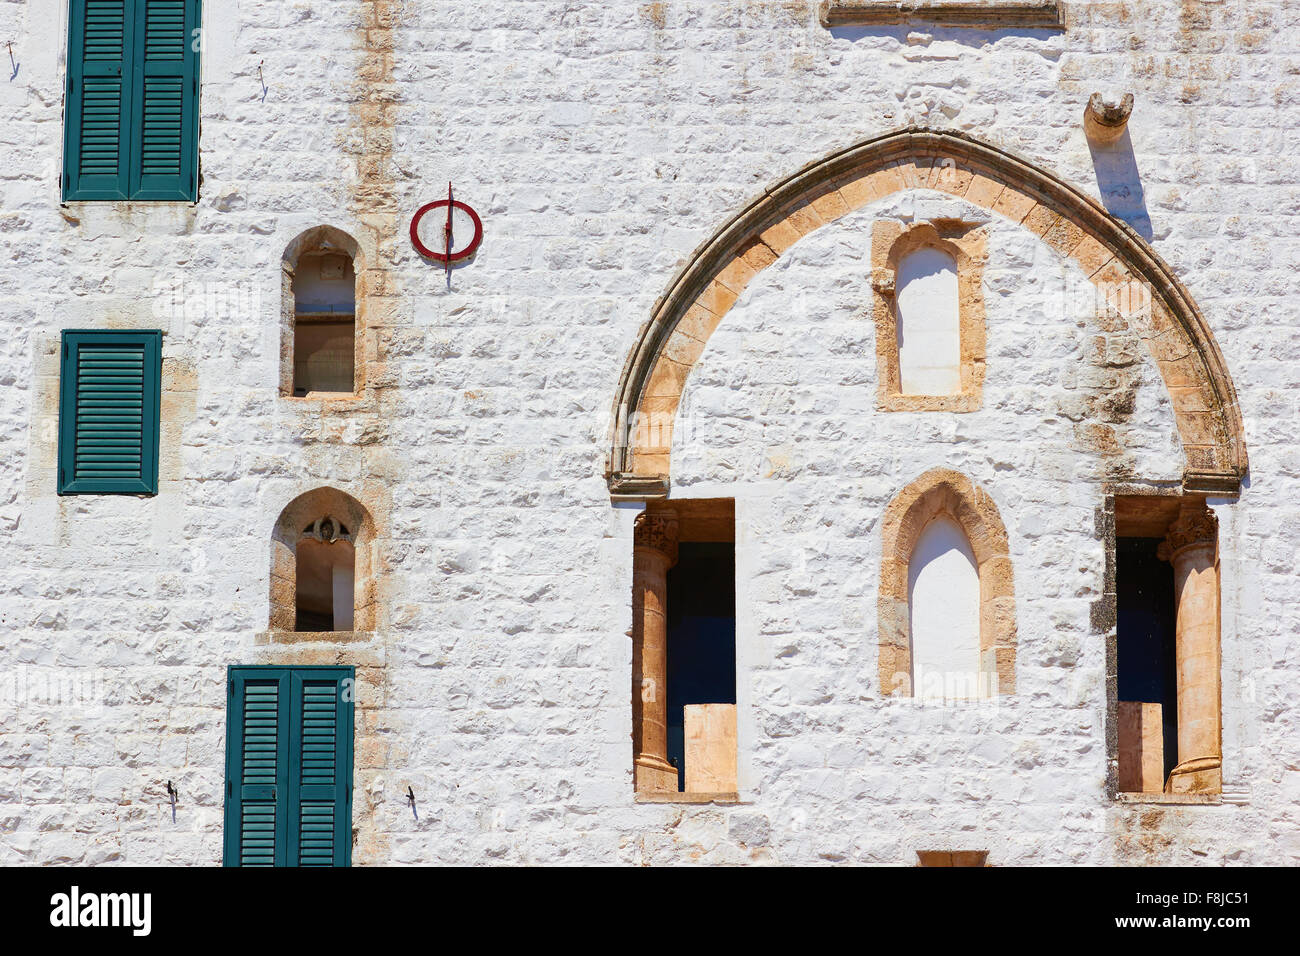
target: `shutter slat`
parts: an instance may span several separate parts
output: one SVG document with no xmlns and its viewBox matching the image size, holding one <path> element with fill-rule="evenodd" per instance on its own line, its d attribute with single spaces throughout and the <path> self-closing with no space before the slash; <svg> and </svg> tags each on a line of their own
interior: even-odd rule
<svg viewBox="0 0 1300 956">
<path fill-rule="evenodd" d="M 300 809 L 298 854 L 300 867 L 329 867 L 335 865 L 335 806 L 333 802 L 303 802 Z"/>
<path fill-rule="evenodd" d="M 255 684 L 251 682 L 245 683 L 243 717 L 243 770 L 241 781 L 243 785 L 275 786 L 278 768 L 277 752 L 280 723 L 278 715 L 279 701 L 279 683 Z"/>
<path fill-rule="evenodd" d="M 120 152 L 122 125 L 122 83 L 117 81 L 97 77 L 84 79 L 82 87 L 79 160 L 78 167 L 81 176 L 118 176 L 121 168 Z"/>
<path fill-rule="evenodd" d="M 244 801 L 241 806 L 240 833 L 240 865 L 250 867 L 269 867 L 275 865 L 275 843 L 276 807 L 274 802 L 260 802 Z"/>
<path fill-rule="evenodd" d="M 147 0 L 145 46 L 147 60 L 183 60 L 186 48 L 185 17 L 186 0 Z"/>
</svg>

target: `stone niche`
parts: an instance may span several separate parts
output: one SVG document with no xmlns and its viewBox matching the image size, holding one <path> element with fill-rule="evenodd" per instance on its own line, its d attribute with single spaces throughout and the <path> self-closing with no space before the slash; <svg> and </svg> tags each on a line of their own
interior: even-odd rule
<svg viewBox="0 0 1300 956">
<path fill-rule="evenodd" d="M 360 247 L 350 235 L 332 226 L 318 226 L 297 236 L 282 255 L 281 348 L 280 394 L 285 397 L 312 399 L 351 399 L 360 394 L 366 383 L 365 341 L 366 311 L 359 277 L 365 268 Z"/>
<path fill-rule="evenodd" d="M 360 502 L 336 488 L 319 488 L 296 497 L 282 512 L 272 534 L 269 635 L 279 643 L 293 643 L 308 639 L 349 640 L 377 628 L 378 604 L 372 554 L 376 528 L 369 512 Z"/>
<path fill-rule="evenodd" d="M 871 268 L 878 371 L 877 407 L 883 411 L 927 411 L 972 412 L 982 407 L 986 335 L 982 282 L 985 258 L 985 233 L 974 224 L 942 219 L 908 226 L 895 220 L 880 220 L 873 225 Z"/>
<path fill-rule="evenodd" d="M 1016 617 L 1013 572 L 1007 535 L 995 502 L 989 494 L 957 471 L 933 468 L 902 489 L 888 505 L 882 523 L 882 554 L 877 614 L 879 650 L 878 669 L 881 691 L 886 696 L 988 697 L 1015 693 Z M 946 677 L 938 687 L 926 686 L 923 666 L 950 668 L 955 660 L 960 687 L 950 688 Z M 936 567 L 930 556 L 947 559 L 953 538 L 963 543 L 946 567 Z M 948 605 L 944 589 L 951 589 L 955 574 L 961 581 L 960 591 Z M 955 643 L 949 639 L 956 627 L 967 636 Z M 940 609 L 933 606 L 940 598 L 946 602 Z M 932 571 L 938 580 L 927 584 Z"/>
</svg>

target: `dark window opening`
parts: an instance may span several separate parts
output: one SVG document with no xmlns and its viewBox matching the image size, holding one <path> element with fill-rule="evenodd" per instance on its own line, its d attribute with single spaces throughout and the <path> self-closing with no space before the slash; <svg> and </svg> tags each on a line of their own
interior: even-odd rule
<svg viewBox="0 0 1300 956">
<path fill-rule="evenodd" d="M 1160 704 L 1163 750 L 1163 782 L 1177 763 L 1177 746 L 1176 600 L 1172 565 L 1156 556 L 1162 538 L 1146 537 L 1118 537 L 1116 541 L 1117 663 L 1118 699 L 1122 710 L 1138 718 L 1132 707 L 1136 703 Z M 1126 728 L 1121 714 L 1121 790 L 1155 789 L 1134 784 L 1134 769 L 1126 776 L 1123 764 L 1137 742 L 1124 737 L 1137 733 L 1132 727 Z"/>
<path fill-rule="evenodd" d="M 678 792 L 687 791 L 686 706 L 701 704 L 736 704 L 735 601 L 735 565 L 734 542 L 683 541 L 679 545 L 678 562 L 667 575 L 667 624 L 668 758 L 678 769 Z"/>
</svg>

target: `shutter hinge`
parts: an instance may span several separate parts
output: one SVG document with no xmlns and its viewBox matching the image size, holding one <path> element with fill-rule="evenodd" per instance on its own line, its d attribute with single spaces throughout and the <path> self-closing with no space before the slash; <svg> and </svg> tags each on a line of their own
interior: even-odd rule
<svg viewBox="0 0 1300 956">
<path fill-rule="evenodd" d="M 227 795 L 232 797 L 233 793 L 233 786 L 231 781 L 227 781 Z"/>
</svg>

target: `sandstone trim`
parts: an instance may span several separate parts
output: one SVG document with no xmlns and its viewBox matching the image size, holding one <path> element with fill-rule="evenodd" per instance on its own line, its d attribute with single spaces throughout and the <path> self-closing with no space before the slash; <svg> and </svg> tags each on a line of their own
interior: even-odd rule
<svg viewBox="0 0 1300 956">
<path fill-rule="evenodd" d="M 948 469 L 930 469 L 900 491 L 887 507 L 882 527 L 882 554 L 878 609 L 879 675 L 882 696 L 913 696 L 913 676 L 908 585 L 908 570 L 914 547 L 926 525 L 937 515 L 948 515 L 962 527 L 976 559 L 980 590 L 980 669 L 992 693 L 1009 695 L 1015 693 L 1016 619 L 1013 573 L 1007 535 L 995 503 L 989 495 L 961 473 Z"/>
<path fill-rule="evenodd" d="M 883 411 L 932 411 L 973 412 L 982 406 L 986 353 L 986 320 L 982 289 L 985 254 L 985 234 L 969 224 L 947 221 L 918 223 L 906 228 L 899 222 L 884 220 L 874 223 L 871 258 L 878 387 L 877 408 Z M 912 251 L 927 247 L 939 249 L 952 257 L 957 267 L 959 303 L 960 363 L 961 392 L 945 395 L 904 394 L 901 390 L 900 360 L 898 346 L 897 271 L 900 260 Z"/>
<path fill-rule="evenodd" d="M 657 304 L 624 367 L 613 409 L 610 454 L 605 470 L 612 489 L 647 487 L 657 496 L 668 488 L 672 426 L 689 372 L 714 330 L 751 279 L 808 233 L 851 211 L 904 189 L 929 188 L 949 193 L 1025 226 L 1084 269 L 1104 299 L 1115 302 L 1134 324 L 1169 389 L 1185 457 L 1184 488 L 1190 492 L 1236 495 L 1248 466 L 1241 414 L 1233 382 L 1211 331 L 1190 295 L 1167 265 L 1134 230 L 1084 194 L 1053 175 L 1002 150 L 953 131 L 911 128 L 877 137 L 813 163 L 765 191 L 697 250 Z"/>
</svg>

